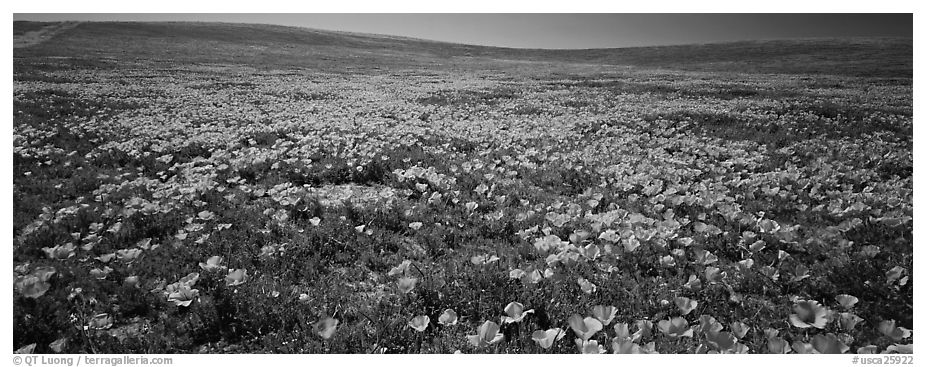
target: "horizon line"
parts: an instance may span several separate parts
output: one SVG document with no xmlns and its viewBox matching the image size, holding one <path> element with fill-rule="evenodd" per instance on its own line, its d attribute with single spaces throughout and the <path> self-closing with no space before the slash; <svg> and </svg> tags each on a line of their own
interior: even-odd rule
<svg viewBox="0 0 926 367">
<path fill-rule="evenodd" d="M 821 36 L 787 37 L 747 38 L 735 40 L 721 40 L 700 42 L 620 46 L 613 47 L 555 48 L 498 46 L 474 44 L 416 37 L 394 34 L 351 31 L 295 25 L 267 23 L 263 22 L 238 22 L 197 20 L 57 20 L 51 21 L 14 19 L 13 22 L 53 23 L 126 23 L 149 24 L 168 24 L 172 23 L 189 24 L 201 24 L 250 25 L 298 29 L 312 31 L 371 37 L 389 38 L 464 46 L 514 50 L 573 51 L 608 50 L 623 49 L 719 45 L 741 43 L 757 42 L 831 40 L 844 40 L 907 39 L 912 40 L 913 36 Z"/>
</svg>

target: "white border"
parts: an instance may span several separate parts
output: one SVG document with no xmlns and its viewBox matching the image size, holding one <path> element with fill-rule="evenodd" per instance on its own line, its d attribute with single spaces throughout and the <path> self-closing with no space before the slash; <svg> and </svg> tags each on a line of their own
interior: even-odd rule
<svg viewBox="0 0 926 367">
<path fill-rule="evenodd" d="M 701 13 L 771 12 L 816 13 L 842 12 L 855 13 L 914 13 L 914 40 L 920 38 L 918 23 L 925 20 L 912 1 L 865 1 L 809 2 L 805 0 L 784 0 L 760 3 L 737 1 L 704 1 L 616 2 L 604 4 L 597 1 L 551 1 L 509 2 L 494 0 L 480 0 L 452 3 L 428 1 L 355 1 L 296 2 L 277 0 L 244 2 L 169 0 L 144 3 L 125 1 L 51 1 L 15 2 L 4 24 L 7 33 L 4 63 L 8 81 L 12 80 L 12 13 L 70 13 L 91 12 L 114 13 L 250 13 L 401 13 L 443 13 L 447 12 L 502 13 L 632 13 L 636 12 Z M 350 364 L 371 361 L 388 365 L 428 365 L 471 366 L 475 363 L 518 365 L 561 365 L 582 358 L 585 363 L 593 364 L 673 362 L 686 366 L 715 366 L 721 364 L 779 367 L 783 364 L 826 366 L 851 366 L 851 356 L 791 355 L 783 357 L 773 355 L 723 356 L 652 356 L 626 355 L 622 356 L 470 355 L 409 356 L 321 355 L 308 356 L 298 355 L 172 355 L 175 366 L 207 366 L 214 363 L 226 366 L 287 365 L 297 366 Z M 2 199 L 7 209 L 3 212 L 8 227 L 7 244 L 12 240 L 12 102 L 3 104 L 5 123 L 3 171 L 6 176 L 3 186 L 6 194 Z M 4 284 L 6 299 L 2 306 L 7 316 L 2 319 L 3 326 L 8 330 L 6 344 L 9 348 L 12 344 L 12 281 Z M 914 218 L 923 218 L 922 199 L 923 183 L 914 178 Z M 914 116 L 926 116 L 922 103 L 922 83 L 914 81 Z M 914 144 L 915 178 L 917 171 L 921 173 L 922 149 Z M 11 245 L 1 252 L 6 264 L 12 264 Z M 915 241 L 914 257 L 922 259 L 924 246 Z M 924 323 L 921 316 L 914 316 L 914 330 L 921 330 Z M 914 264 L 914 284 L 920 284 L 920 266 Z M 922 291 L 914 293 L 914 305 L 922 304 Z M 923 232 L 918 224 L 914 229 L 914 239 L 922 238 Z M 914 65 L 918 65 L 920 58 L 914 41 Z M 7 96 L 12 97 L 12 83 L 5 86 Z"/>
</svg>

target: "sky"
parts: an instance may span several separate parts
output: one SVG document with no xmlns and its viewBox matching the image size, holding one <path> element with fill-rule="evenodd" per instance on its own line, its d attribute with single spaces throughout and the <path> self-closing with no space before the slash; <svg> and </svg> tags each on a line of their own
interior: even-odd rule
<svg viewBox="0 0 926 367">
<path fill-rule="evenodd" d="M 691 44 L 748 40 L 837 37 L 913 37 L 913 14 L 511 14 L 507 13 L 483 14 L 183 14 L 38 14 L 18 13 L 13 16 L 14 20 L 54 21 L 61 20 L 104 21 L 194 21 L 273 24 L 331 30 L 393 35 L 467 44 L 524 48 L 599 48 Z"/>
</svg>

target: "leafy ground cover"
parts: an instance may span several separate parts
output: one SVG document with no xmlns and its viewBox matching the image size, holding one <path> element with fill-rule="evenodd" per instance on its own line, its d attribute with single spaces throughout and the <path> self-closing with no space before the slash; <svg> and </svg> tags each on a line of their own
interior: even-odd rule
<svg viewBox="0 0 926 367">
<path fill-rule="evenodd" d="M 141 26 L 136 44 L 151 37 L 151 53 L 96 55 L 58 47 L 68 35 L 14 53 L 13 177 L 14 349 L 49 352 L 518 353 L 876 353 L 912 351 L 912 80 L 908 77 L 789 73 L 773 74 L 459 58 L 427 60 L 420 65 L 370 62 L 376 51 L 351 64 L 292 68 L 292 58 L 281 64 L 196 62 L 155 55 L 162 43 Z M 101 37 L 91 25 L 83 24 L 69 37 Z M 222 40 L 233 35 L 219 27 L 209 37 Z M 214 40 L 202 44 L 220 53 L 227 47 Z"/>
</svg>

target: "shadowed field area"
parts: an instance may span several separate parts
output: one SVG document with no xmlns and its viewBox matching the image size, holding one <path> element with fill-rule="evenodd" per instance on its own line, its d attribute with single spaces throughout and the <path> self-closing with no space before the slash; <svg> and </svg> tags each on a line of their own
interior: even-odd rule
<svg viewBox="0 0 926 367">
<path fill-rule="evenodd" d="M 596 50 L 520 50 L 275 26 L 209 23 L 14 23 L 14 112 L 13 194 L 14 350 L 42 353 L 454 353 L 823 353 L 912 351 L 912 39 L 820 39 Z"/>
</svg>

